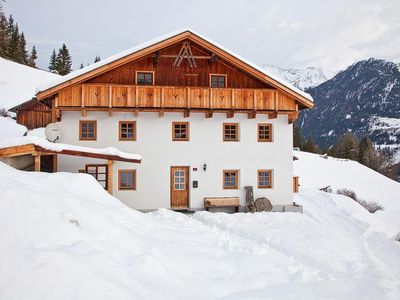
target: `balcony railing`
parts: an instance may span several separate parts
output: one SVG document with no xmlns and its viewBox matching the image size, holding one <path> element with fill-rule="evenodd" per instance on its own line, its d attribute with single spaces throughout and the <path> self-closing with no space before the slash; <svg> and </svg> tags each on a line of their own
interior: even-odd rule
<svg viewBox="0 0 400 300">
<path fill-rule="evenodd" d="M 294 100 L 288 97 L 277 90 L 271 89 L 226 88 L 194 87 L 162 86 L 148 86 L 126 85 L 104 84 L 80 84 L 59 93 L 56 103 L 56 107 L 119 108 L 175 108 L 184 109 L 239 110 L 275 111 L 279 110 L 286 111 L 291 111 L 296 110 L 296 105 Z"/>
</svg>

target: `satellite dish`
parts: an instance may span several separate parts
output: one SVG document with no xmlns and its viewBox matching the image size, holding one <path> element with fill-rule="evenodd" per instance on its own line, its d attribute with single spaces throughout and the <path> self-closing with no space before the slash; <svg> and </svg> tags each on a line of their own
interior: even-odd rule
<svg viewBox="0 0 400 300">
<path fill-rule="evenodd" d="M 55 142 L 61 139 L 62 138 L 62 134 L 61 130 L 57 124 L 55 123 L 51 123 L 47 125 L 45 129 L 45 135 L 47 140 L 51 142 Z"/>
</svg>

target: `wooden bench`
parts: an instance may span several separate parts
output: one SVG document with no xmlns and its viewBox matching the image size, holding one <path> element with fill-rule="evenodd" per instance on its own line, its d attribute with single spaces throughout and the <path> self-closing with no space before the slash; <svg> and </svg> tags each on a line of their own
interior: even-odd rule
<svg viewBox="0 0 400 300">
<path fill-rule="evenodd" d="M 205 197 L 204 200 L 204 206 L 207 212 L 210 208 L 231 207 L 235 208 L 235 212 L 239 212 L 240 202 L 239 197 Z"/>
</svg>

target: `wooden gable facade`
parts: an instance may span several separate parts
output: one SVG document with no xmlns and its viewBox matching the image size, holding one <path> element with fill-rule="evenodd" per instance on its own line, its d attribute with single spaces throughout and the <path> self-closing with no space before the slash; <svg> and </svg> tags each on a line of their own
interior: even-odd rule
<svg viewBox="0 0 400 300">
<path fill-rule="evenodd" d="M 168 38 L 90 70 L 59 84 L 43 90 L 37 94 L 37 99 L 51 101 L 52 105 L 52 122 L 59 120 L 63 111 L 81 111 L 84 116 L 88 110 L 96 110 L 107 111 L 111 114 L 119 111 L 131 111 L 137 113 L 144 111 L 159 111 L 161 117 L 164 112 L 173 111 L 182 111 L 186 117 L 192 112 L 203 112 L 207 117 L 211 117 L 214 111 L 226 113 L 228 117 L 233 116 L 235 112 L 248 113 L 250 119 L 257 114 L 267 114 L 271 117 L 275 117 L 279 114 L 287 114 L 290 123 L 297 118 L 300 109 L 313 107 L 313 103 L 303 95 L 291 89 L 208 41 L 189 31 L 185 31 Z M 138 73 L 147 72 L 152 79 L 151 85 L 143 85 L 138 83 Z M 211 87 L 212 76 L 223 76 L 224 86 Z"/>
</svg>

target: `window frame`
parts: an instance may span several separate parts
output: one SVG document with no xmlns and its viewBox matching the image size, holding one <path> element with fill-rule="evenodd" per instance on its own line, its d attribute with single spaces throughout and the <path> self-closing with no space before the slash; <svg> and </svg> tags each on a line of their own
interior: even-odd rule
<svg viewBox="0 0 400 300">
<path fill-rule="evenodd" d="M 222 129 L 223 141 L 226 142 L 239 142 L 240 140 L 240 136 L 239 129 L 240 131 L 239 123 L 223 123 Z M 236 135 L 235 139 L 227 139 L 225 133 L 225 126 L 232 126 L 233 124 L 236 128 Z"/>
<path fill-rule="evenodd" d="M 135 84 L 139 86 L 154 86 L 155 84 L 155 71 L 151 71 L 137 70 L 135 73 Z M 152 84 L 138 84 L 138 73 L 141 73 L 152 74 Z"/>
<path fill-rule="evenodd" d="M 209 87 L 214 88 L 227 88 L 227 74 L 210 73 L 209 76 Z M 218 87 L 213 87 L 212 84 L 212 77 L 215 76 L 222 77 L 226 78 L 224 80 L 224 86 L 222 87 L 216 86 Z"/>
<path fill-rule="evenodd" d="M 126 121 L 122 120 L 124 121 L 119 121 L 119 141 L 136 141 L 137 139 L 137 130 L 136 121 Z M 133 136 L 132 138 L 126 137 L 122 137 L 122 126 L 124 123 L 127 124 L 132 124 L 133 126 Z"/>
<path fill-rule="evenodd" d="M 258 123 L 257 128 L 257 138 L 258 142 L 272 142 L 273 140 L 273 127 L 271 123 Z M 268 139 L 260 138 L 260 127 L 263 126 L 268 126 L 269 128 L 269 137 Z"/>
<path fill-rule="evenodd" d="M 105 185 L 104 189 L 107 190 L 108 190 L 109 183 L 108 180 L 109 179 L 108 177 L 109 173 L 108 166 L 107 164 L 86 164 L 85 167 L 85 173 L 90 175 L 94 177 L 99 183 L 100 185 L 100 181 L 104 181 L 105 183 Z M 88 170 L 89 167 L 95 167 L 96 169 L 96 176 L 91 175 L 94 173 L 89 173 Z M 99 173 L 98 170 L 99 167 L 105 167 L 106 171 L 105 173 Z M 99 180 L 98 177 L 99 174 L 105 174 L 105 180 Z"/>
<path fill-rule="evenodd" d="M 261 170 L 257 170 L 257 185 L 258 189 L 272 189 L 273 187 L 273 170 L 271 169 L 259 169 Z M 269 173 L 270 180 L 269 185 L 260 185 L 260 173 Z"/>
<path fill-rule="evenodd" d="M 189 141 L 190 141 L 190 126 L 189 122 L 172 122 L 172 141 L 182 142 Z M 186 138 L 182 139 L 183 138 L 176 138 L 175 135 L 175 126 L 177 125 L 186 125 L 186 128 L 187 134 Z"/>
<path fill-rule="evenodd" d="M 80 120 L 79 123 L 79 140 L 82 141 L 96 141 L 97 139 L 97 120 Z M 85 137 L 83 137 L 83 133 L 82 128 L 83 128 L 83 124 L 90 124 L 88 123 L 93 123 L 94 125 L 94 136 L 89 138 Z"/>
<path fill-rule="evenodd" d="M 239 189 L 239 182 L 240 170 L 238 169 L 231 169 L 227 170 L 223 170 L 222 178 L 223 188 L 225 190 L 234 190 Z M 235 186 L 226 186 L 225 183 L 225 174 L 228 173 L 235 173 L 236 175 Z"/>
<path fill-rule="evenodd" d="M 123 191 L 132 191 L 132 190 L 136 191 L 137 185 L 137 170 L 135 169 L 119 169 L 118 172 L 118 190 Z M 122 173 L 129 173 L 127 172 L 132 173 L 132 187 L 121 187 L 122 177 Z"/>
</svg>

